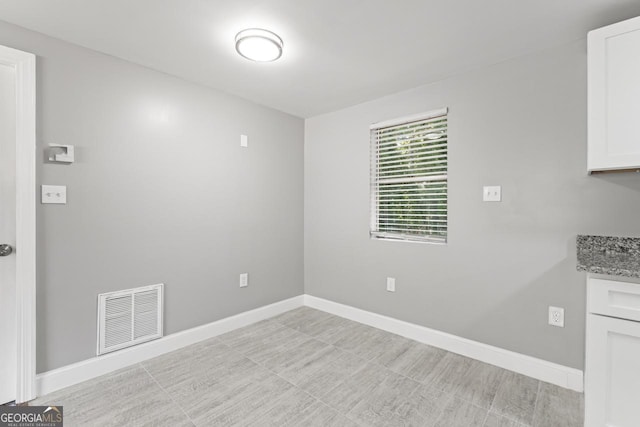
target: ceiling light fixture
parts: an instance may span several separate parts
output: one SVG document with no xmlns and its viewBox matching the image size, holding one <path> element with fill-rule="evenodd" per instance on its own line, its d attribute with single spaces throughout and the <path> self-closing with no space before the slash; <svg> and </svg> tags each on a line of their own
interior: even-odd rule
<svg viewBox="0 0 640 427">
<path fill-rule="evenodd" d="M 239 32 L 235 37 L 236 49 L 239 54 L 245 58 L 258 62 L 269 62 L 274 61 L 282 56 L 283 42 L 279 36 L 272 32 L 267 30 L 255 28 L 251 28 Z"/>
</svg>

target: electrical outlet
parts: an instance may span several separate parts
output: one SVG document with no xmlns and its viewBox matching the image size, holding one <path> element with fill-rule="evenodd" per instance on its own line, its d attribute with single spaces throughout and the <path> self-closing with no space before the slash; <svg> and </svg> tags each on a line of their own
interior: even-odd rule
<svg viewBox="0 0 640 427">
<path fill-rule="evenodd" d="M 483 189 L 483 201 L 486 202 L 500 202 L 501 200 L 501 186 L 484 186 Z"/>
<path fill-rule="evenodd" d="M 560 327 L 564 327 L 564 308 L 549 306 L 548 321 L 549 325 Z"/>
<path fill-rule="evenodd" d="M 391 292 L 395 292 L 395 278 L 389 277 L 387 277 L 387 291 Z"/>
<path fill-rule="evenodd" d="M 242 273 L 241 275 L 240 273 L 239 283 L 239 287 L 243 288 L 248 286 L 248 273 Z"/>
</svg>

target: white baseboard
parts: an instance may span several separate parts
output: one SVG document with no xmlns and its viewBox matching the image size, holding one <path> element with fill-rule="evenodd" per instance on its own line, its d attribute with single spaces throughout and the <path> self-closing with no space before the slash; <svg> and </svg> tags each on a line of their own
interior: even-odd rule
<svg viewBox="0 0 640 427">
<path fill-rule="evenodd" d="M 304 295 L 295 297 L 232 316 L 204 325 L 162 337 L 156 340 L 82 361 L 43 373 L 36 376 L 36 388 L 37 396 L 41 396 L 55 391 L 108 373 L 140 362 L 228 332 L 274 316 L 302 306 L 304 302 Z"/>
<path fill-rule="evenodd" d="M 37 396 L 41 396 L 152 358 L 257 322 L 305 305 L 371 326 L 509 370 L 579 392 L 583 392 L 583 375 L 582 371 L 460 337 L 353 307 L 309 295 L 301 295 L 242 313 L 204 325 L 169 335 L 159 339 L 89 359 L 36 375 L 36 386 Z"/>
<path fill-rule="evenodd" d="M 371 312 L 309 295 L 304 295 L 304 305 L 390 332 L 430 345 L 487 363 L 565 388 L 580 392 L 584 391 L 583 371 L 489 345 L 478 342 Z"/>
</svg>

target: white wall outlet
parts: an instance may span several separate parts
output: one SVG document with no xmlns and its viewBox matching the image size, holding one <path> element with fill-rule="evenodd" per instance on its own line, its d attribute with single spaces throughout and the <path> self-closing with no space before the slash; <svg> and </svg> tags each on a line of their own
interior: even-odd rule
<svg viewBox="0 0 640 427">
<path fill-rule="evenodd" d="M 41 188 L 41 204 L 66 204 L 66 198 L 67 190 L 66 186 L 42 185 Z"/>
<path fill-rule="evenodd" d="M 387 277 L 387 288 L 386 286 L 387 291 L 391 292 L 395 292 L 395 278 L 389 277 Z"/>
<path fill-rule="evenodd" d="M 248 273 L 241 273 L 239 279 L 239 287 L 247 287 L 248 285 Z"/>
<path fill-rule="evenodd" d="M 549 311 L 548 315 L 549 319 L 548 318 L 549 325 L 560 327 L 564 327 L 564 308 L 549 306 Z"/>
<path fill-rule="evenodd" d="M 248 147 L 248 136 L 243 134 L 241 134 L 240 137 L 240 146 L 243 147 Z"/>
<path fill-rule="evenodd" d="M 484 186 L 483 189 L 483 201 L 488 202 L 500 202 L 501 200 L 501 186 Z"/>
</svg>

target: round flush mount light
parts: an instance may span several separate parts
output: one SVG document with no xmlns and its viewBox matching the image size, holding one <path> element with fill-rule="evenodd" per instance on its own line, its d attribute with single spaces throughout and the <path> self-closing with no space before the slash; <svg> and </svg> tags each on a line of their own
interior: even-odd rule
<svg viewBox="0 0 640 427">
<path fill-rule="evenodd" d="M 274 61 L 282 56 L 283 42 L 279 36 L 272 32 L 267 30 L 255 28 L 251 28 L 239 32 L 235 38 L 235 44 L 237 52 L 244 58 L 258 62 L 269 62 Z"/>
</svg>

